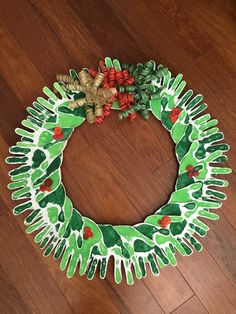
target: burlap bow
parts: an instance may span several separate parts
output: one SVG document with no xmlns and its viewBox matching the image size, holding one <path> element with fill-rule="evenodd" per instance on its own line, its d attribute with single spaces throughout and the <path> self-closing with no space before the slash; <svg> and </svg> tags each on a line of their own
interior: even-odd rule
<svg viewBox="0 0 236 314">
<path fill-rule="evenodd" d="M 86 70 L 82 70 L 78 75 L 79 81 L 75 80 L 68 75 L 58 74 L 57 76 L 57 80 L 66 83 L 65 89 L 71 91 L 79 91 L 85 94 L 85 97 L 70 102 L 69 106 L 72 110 L 80 106 L 84 106 L 86 113 L 86 117 L 89 124 L 96 122 L 96 117 L 103 116 L 103 107 L 104 105 L 113 101 L 117 92 L 116 88 L 110 88 L 106 89 L 100 87 L 104 78 L 104 73 L 99 73 L 93 78 Z"/>
</svg>

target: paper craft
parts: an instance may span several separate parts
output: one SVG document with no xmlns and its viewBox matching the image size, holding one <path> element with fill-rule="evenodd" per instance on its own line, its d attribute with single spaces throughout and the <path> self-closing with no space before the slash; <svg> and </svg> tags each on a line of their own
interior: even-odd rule
<svg viewBox="0 0 236 314">
<path fill-rule="evenodd" d="M 105 58 L 105 62 L 101 61 L 97 70 L 91 69 L 83 69 L 78 73 L 71 69 L 69 75 L 58 75 L 53 92 L 48 87 L 43 88 L 46 98 L 39 97 L 32 107 L 26 108 L 30 115 L 22 122 L 23 128 L 17 128 L 16 132 L 22 139 L 9 149 L 12 156 L 7 158 L 6 163 L 16 164 L 16 168 L 10 171 L 11 181 L 8 189 L 17 189 L 12 194 L 12 200 L 22 200 L 21 204 L 16 206 L 13 211 L 15 215 L 28 212 L 25 222 L 27 233 L 35 232 L 35 242 L 39 244 L 45 256 L 53 254 L 54 259 L 61 259 L 60 268 L 67 271 L 67 277 L 72 277 L 78 268 L 80 276 L 87 273 L 88 279 L 92 279 L 97 269 L 102 279 L 106 276 L 107 265 L 110 259 L 114 257 L 114 277 L 117 284 L 122 281 L 123 270 L 128 284 L 133 284 L 133 274 L 139 279 L 146 276 L 146 266 L 148 265 L 154 275 L 158 275 L 161 268 L 169 264 L 176 265 L 175 253 L 178 251 L 183 256 L 192 254 L 193 249 L 199 252 L 202 247 L 195 235 L 206 236 L 208 228 L 204 221 L 208 219 L 219 219 L 218 215 L 214 213 L 214 209 L 219 208 L 226 195 L 214 188 L 228 186 L 227 180 L 217 179 L 216 175 L 230 173 L 231 169 L 227 167 L 219 167 L 219 163 L 224 163 L 228 160 L 224 153 L 230 148 L 227 144 L 221 142 L 225 135 L 216 127 L 217 121 L 208 114 L 202 114 L 207 106 L 202 100 L 202 95 L 194 95 L 192 90 L 183 91 L 186 84 L 182 79 L 182 74 L 173 77 L 168 69 L 149 60 L 145 65 L 120 64 L 118 60 Z M 139 113 L 146 121 L 152 113 L 169 132 L 175 145 L 176 156 L 179 163 L 178 176 L 175 187 L 168 202 L 140 223 L 133 225 L 122 225 L 98 224 L 91 219 L 81 215 L 67 195 L 61 176 L 61 168 L 64 150 L 74 130 L 87 120 L 90 123 L 104 123 L 112 110 L 120 110 L 120 118 L 127 118 L 133 121 Z"/>
</svg>

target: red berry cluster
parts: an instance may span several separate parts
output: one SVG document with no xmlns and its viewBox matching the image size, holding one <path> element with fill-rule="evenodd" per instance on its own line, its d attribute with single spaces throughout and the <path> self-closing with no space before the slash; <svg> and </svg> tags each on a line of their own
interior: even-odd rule
<svg viewBox="0 0 236 314">
<path fill-rule="evenodd" d="M 177 120 L 181 112 L 181 109 L 179 108 L 173 108 L 170 114 L 169 113 L 169 118 L 173 124 L 174 123 L 177 121 Z"/>
<path fill-rule="evenodd" d="M 45 191 L 49 192 L 51 191 L 51 187 L 53 183 L 52 179 L 51 178 L 47 178 L 46 180 L 45 178 L 43 185 L 40 186 L 40 190 L 41 192 L 45 192 Z"/>
<path fill-rule="evenodd" d="M 161 227 L 162 228 L 164 229 L 165 228 L 169 225 L 171 224 L 171 218 L 168 216 L 163 216 L 161 220 L 158 221 L 158 223 Z"/>
<path fill-rule="evenodd" d="M 54 133 L 53 138 L 56 140 L 64 138 L 64 135 L 61 128 L 59 127 L 55 127 L 54 129 Z"/>
<path fill-rule="evenodd" d="M 195 170 L 194 166 L 190 165 L 189 164 L 186 168 L 187 174 L 189 178 L 196 177 L 199 175 L 199 171 L 197 170 Z"/>
<path fill-rule="evenodd" d="M 93 237 L 94 236 L 93 232 L 92 232 L 90 227 L 85 227 L 84 229 L 83 238 L 86 240 Z"/>
</svg>

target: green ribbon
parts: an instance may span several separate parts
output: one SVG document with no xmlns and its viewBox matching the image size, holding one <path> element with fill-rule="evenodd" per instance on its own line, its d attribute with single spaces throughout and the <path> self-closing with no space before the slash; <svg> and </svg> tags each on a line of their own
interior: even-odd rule
<svg viewBox="0 0 236 314">
<path fill-rule="evenodd" d="M 132 110 L 132 112 L 137 111 L 141 114 L 144 119 L 149 119 L 149 112 L 148 110 L 150 106 L 149 101 L 155 99 L 159 99 L 161 91 L 167 86 L 163 85 L 161 88 L 153 85 L 153 81 L 159 83 L 162 78 L 168 73 L 168 69 L 162 66 L 156 68 L 156 64 L 152 59 L 143 65 L 139 63 L 138 65 L 124 63 L 122 66 L 123 69 L 127 69 L 131 75 L 133 75 L 135 79 L 135 86 L 120 86 L 120 92 L 134 92 L 134 97 L 136 104 L 141 104 L 141 107 L 136 105 L 132 106 Z M 128 116 L 131 110 L 129 109 L 120 115 L 123 117 Z"/>
</svg>

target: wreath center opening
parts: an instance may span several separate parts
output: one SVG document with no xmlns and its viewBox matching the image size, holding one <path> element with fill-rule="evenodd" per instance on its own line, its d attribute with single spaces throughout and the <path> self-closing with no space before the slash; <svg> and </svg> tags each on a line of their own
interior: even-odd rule
<svg viewBox="0 0 236 314">
<path fill-rule="evenodd" d="M 99 223 L 118 224 L 134 224 L 140 222 L 148 215 L 152 213 L 168 201 L 169 195 L 174 189 L 178 165 L 174 152 L 174 144 L 168 133 L 158 121 L 153 116 L 147 121 L 138 118 L 133 122 L 126 120 L 119 121 L 117 112 L 112 111 L 111 116 L 101 125 L 89 125 L 85 123 L 75 130 L 64 152 L 62 171 L 63 181 L 68 195 L 73 202 L 74 208 L 78 209 L 81 213 Z"/>
</svg>

